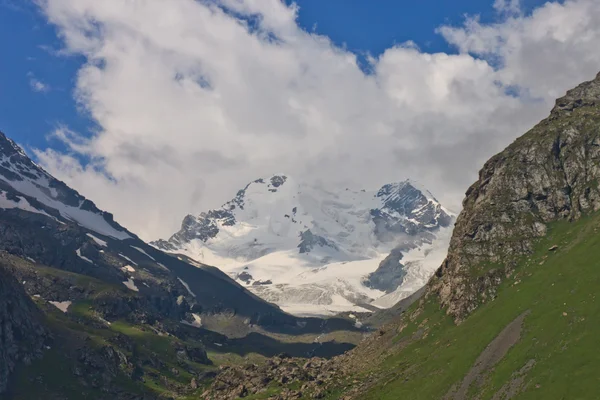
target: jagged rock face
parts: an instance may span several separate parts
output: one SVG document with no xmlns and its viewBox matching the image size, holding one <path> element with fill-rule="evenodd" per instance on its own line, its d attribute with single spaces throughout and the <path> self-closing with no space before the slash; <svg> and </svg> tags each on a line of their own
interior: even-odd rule
<svg viewBox="0 0 600 400">
<path fill-rule="evenodd" d="M 402 251 L 399 249 L 394 249 L 380 264 L 377 270 L 369 275 L 365 282 L 366 286 L 384 291 L 389 294 L 402 284 L 403 280 L 406 275 L 406 272 L 404 268 L 398 268 L 398 265 L 401 265 L 401 261 L 403 257 Z"/>
<path fill-rule="evenodd" d="M 244 225 L 259 226 L 269 224 L 269 230 L 275 230 L 275 235 L 291 237 L 296 242 L 299 253 L 308 253 L 315 248 L 328 247 L 335 249 L 346 246 L 360 247 L 364 243 L 356 243 L 360 238 L 353 238 L 353 243 L 343 243 L 343 238 L 350 236 L 357 229 L 344 213 L 365 214 L 360 222 L 368 227 L 367 231 L 372 232 L 380 242 L 393 242 L 400 235 L 416 236 L 419 232 L 432 231 L 450 226 L 453 219 L 429 192 L 417 188 L 409 181 L 384 185 L 378 192 L 352 191 L 337 193 L 320 190 L 305 184 L 296 184 L 285 175 L 275 175 L 267 179 L 258 179 L 250 183 L 219 209 L 202 212 L 198 216 L 188 215 L 182 221 L 181 229 L 168 240 L 156 240 L 153 245 L 166 251 L 182 250 L 191 242 L 195 240 L 205 243 L 219 237 L 221 231 L 234 231 Z M 248 248 L 259 244 L 265 234 L 255 233 L 254 242 L 248 239 Z M 323 208 L 325 215 L 314 215 L 311 205 Z M 341 230 L 346 232 L 338 238 L 331 236 Z M 292 229 L 276 229 L 281 225 L 290 225 Z M 348 203 L 336 209 L 336 202 Z M 250 252 L 248 258 L 252 258 L 256 253 Z"/>
<path fill-rule="evenodd" d="M 534 240 L 546 234 L 546 223 L 561 219 L 577 219 L 583 215 L 600 209 L 600 189 L 598 185 L 600 174 L 600 73 L 595 80 L 582 84 L 557 101 L 551 115 L 486 163 L 479 174 L 479 180 L 467 190 L 462 211 L 457 220 L 447 258 L 430 283 L 428 292 L 437 294 L 443 307 L 459 321 L 483 302 L 495 296 L 495 289 L 503 277 L 514 268 L 513 260 L 518 256 L 531 252 Z M 492 266 L 486 275 L 477 278 L 469 275 L 470 268 L 480 265 Z"/>
<path fill-rule="evenodd" d="M 337 250 L 337 246 L 332 242 L 328 240 L 323 236 L 315 235 L 309 230 L 300 233 L 300 237 L 301 241 L 298 247 L 300 253 L 308 253 L 317 246 L 324 247 L 330 247 L 333 249 Z"/>
<path fill-rule="evenodd" d="M 27 363 L 41 356 L 44 346 L 44 342 L 48 339 L 47 332 L 39 322 L 41 315 L 22 287 L 5 269 L 4 265 L 0 261 L 0 395 L 6 391 L 10 374 L 18 363 L 22 362 Z"/>
<path fill-rule="evenodd" d="M 431 201 L 423 192 L 407 182 L 399 184 L 387 184 L 380 189 L 376 196 L 384 201 L 381 208 L 370 210 L 376 227 L 375 234 L 383 241 L 393 239 L 394 234 L 402 233 L 414 235 L 420 231 L 437 229 L 441 227 L 447 227 L 452 223 L 452 218 L 442 207 L 439 203 Z M 406 220 L 400 220 L 393 216 L 403 216 Z"/>
</svg>

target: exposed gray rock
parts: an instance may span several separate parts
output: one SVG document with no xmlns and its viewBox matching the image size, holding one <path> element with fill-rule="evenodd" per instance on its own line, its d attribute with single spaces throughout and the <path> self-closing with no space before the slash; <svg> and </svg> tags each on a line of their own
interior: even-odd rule
<svg viewBox="0 0 600 400">
<path fill-rule="evenodd" d="M 600 177 L 600 73 L 595 80 L 581 84 L 556 102 L 550 116 L 486 163 L 479 174 L 479 180 L 468 189 L 451 241 L 448 256 L 430 283 L 428 293 L 437 295 L 443 307 L 459 321 L 484 302 L 494 298 L 498 284 L 514 269 L 516 257 L 532 252 L 535 239 L 546 235 L 546 224 L 561 219 L 576 219 L 587 213 L 600 210 L 600 189 L 598 184 Z M 486 269 L 476 279 L 469 272 L 473 268 Z"/>
<path fill-rule="evenodd" d="M 377 270 L 369 275 L 367 279 L 364 281 L 365 285 L 374 289 L 385 291 L 387 293 L 391 293 L 402 284 L 404 278 L 407 274 L 401 260 L 403 256 L 402 250 L 398 249 L 394 249 L 380 264 Z"/>
<path fill-rule="evenodd" d="M 431 195 L 429 199 L 424 192 L 418 189 L 408 180 L 399 184 L 389 184 L 382 187 L 376 195 L 384 200 L 384 206 L 379 209 L 371 210 L 371 214 L 376 227 L 375 232 L 379 239 L 384 242 L 396 239 L 399 234 L 415 235 L 424 231 L 434 231 L 442 227 L 448 227 L 454 220 Z"/>
<path fill-rule="evenodd" d="M 332 242 L 325 238 L 321 236 L 313 234 L 310 229 L 308 229 L 300 234 L 301 241 L 297 247 L 299 248 L 299 253 L 308 253 L 312 250 L 317 246 L 324 247 L 329 247 L 337 250 L 337 246 Z"/>
</svg>

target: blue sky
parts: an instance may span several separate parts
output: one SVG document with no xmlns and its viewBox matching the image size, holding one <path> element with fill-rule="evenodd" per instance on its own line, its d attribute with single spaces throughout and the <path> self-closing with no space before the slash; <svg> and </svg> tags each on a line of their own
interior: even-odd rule
<svg viewBox="0 0 600 400">
<path fill-rule="evenodd" d="M 56 54 L 63 47 L 54 28 L 48 24 L 45 18 L 33 3 L 28 1 L 0 0 L 0 51 L 3 56 L 0 66 L 0 129 L 25 146 L 43 148 L 47 146 L 62 148 L 59 141 L 47 141 L 46 136 L 60 124 L 68 125 L 72 130 L 85 134 L 94 129 L 91 119 L 77 107 L 73 99 L 74 84 L 77 71 L 84 60 L 79 56 Z M 493 21 L 497 16 L 490 1 L 472 0 L 421 0 L 417 1 L 391 0 L 302 0 L 295 2 L 300 5 L 299 23 L 304 29 L 328 36 L 339 46 L 343 46 L 362 57 L 367 54 L 376 56 L 391 46 L 412 40 L 425 52 L 455 52 L 440 35 L 436 33 L 436 28 L 442 25 L 458 25 L 464 21 L 465 15 L 479 15 L 482 21 Z M 521 3 L 526 12 L 543 3 L 543 0 L 527 0 Z M 47 85 L 45 90 L 35 91 L 31 86 L 37 81 Z"/>
<path fill-rule="evenodd" d="M 417 180 L 449 208 L 458 211 L 465 192 L 485 161 L 546 116 L 557 97 L 600 71 L 600 2 L 596 0 L 410 0 L 298 0 L 299 11 L 280 0 L 101 0 L 44 0 L 42 10 L 30 0 L 0 0 L 0 129 L 25 147 L 41 166 L 114 215 L 117 220 L 146 239 L 170 236 L 179 226 L 183 216 L 219 207 L 250 181 L 280 172 L 309 184 L 373 189 L 408 178 Z M 75 102 L 76 88 L 86 94 Z M 367 56 L 375 56 L 374 63 L 366 65 Z M 397 46 L 411 40 L 416 46 Z M 250 31 L 239 22 L 250 21 Z M 101 27 L 91 33 L 86 26 Z"/>
</svg>

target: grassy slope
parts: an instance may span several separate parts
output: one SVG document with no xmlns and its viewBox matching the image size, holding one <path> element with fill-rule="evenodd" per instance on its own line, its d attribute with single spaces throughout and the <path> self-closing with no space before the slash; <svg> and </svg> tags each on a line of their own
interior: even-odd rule
<svg viewBox="0 0 600 400">
<path fill-rule="evenodd" d="M 74 301 L 66 315 L 41 299 L 34 299 L 46 313 L 46 324 L 53 330 L 56 341 L 41 360 L 34 361 L 31 365 L 21 365 L 16 373 L 11 395 L 11 399 L 54 398 L 48 394 L 64 394 L 71 398 L 93 399 L 105 397 L 100 388 L 84 387 L 73 373 L 75 351 L 86 345 L 97 349 L 108 345 L 120 350 L 130 359 L 136 359 L 138 365 L 143 365 L 144 378 L 135 380 L 123 375 L 115 383 L 133 393 L 159 395 L 193 399 L 198 398 L 210 382 L 198 380 L 199 389 L 193 390 L 188 386 L 195 375 L 217 370 L 219 365 L 238 364 L 248 362 L 262 363 L 267 355 L 273 355 L 286 352 L 303 354 L 315 348 L 326 353 L 328 346 L 319 347 L 312 343 L 317 334 L 295 336 L 280 334 L 252 334 L 242 338 L 228 340 L 221 346 L 215 343 L 223 341 L 222 335 L 181 325 L 181 329 L 190 331 L 185 340 L 170 336 L 159 336 L 151 326 L 136 325 L 123 321 L 115 321 L 110 325 L 106 325 L 93 308 L 93 298 L 114 291 L 114 296 L 127 297 L 134 293 L 119 285 L 110 285 L 93 278 L 44 266 L 36 265 L 36 272 L 50 278 L 68 279 L 92 293 L 86 300 Z M 213 365 L 203 365 L 189 361 L 182 363 L 177 357 L 177 345 L 206 348 Z M 133 354 L 115 340 L 120 333 L 128 337 L 135 349 Z M 326 334 L 328 340 L 343 339 L 345 334 L 361 335 L 355 332 L 336 331 Z M 158 370 L 145 360 L 158 359 L 165 365 Z M 342 342 L 328 344 L 331 348 L 345 346 Z M 173 368 L 177 369 L 178 374 L 170 373 Z"/>
<path fill-rule="evenodd" d="M 486 377 L 484 383 L 470 388 L 469 395 L 479 395 L 481 399 L 491 399 L 502 386 L 511 380 L 511 376 L 531 360 L 535 360 L 535 365 L 524 377 L 525 389 L 514 398 L 523 399 L 589 399 L 600 398 L 600 376 L 597 372 L 600 368 L 600 354 L 597 350 L 600 339 L 600 297 L 600 251 L 600 213 L 572 223 L 559 221 L 551 226 L 547 237 L 539 241 L 535 254 L 522 260 L 515 273 L 503 283 L 496 300 L 482 306 L 458 327 L 440 310 L 433 299 L 429 299 L 422 312 L 390 341 L 391 353 L 375 370 L 377 381 L 361 399 L 441 399 L 455 383 L 460 383 L 479 355 L 504 327 L 526 310 L 531 311 L 525 320 L 520 340 Z M 553 253 L 547 249 L 556 243 L 560 248 Z M 414 339 L 415 332 L 419 333 L 420 339 Z"/>
</svg>

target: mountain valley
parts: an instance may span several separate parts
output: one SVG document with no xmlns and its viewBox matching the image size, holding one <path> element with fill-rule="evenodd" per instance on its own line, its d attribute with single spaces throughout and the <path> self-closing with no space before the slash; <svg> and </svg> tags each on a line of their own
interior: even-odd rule
<svg viewBox="0 0 600 400">
<path fill-rule="evenodd" d="M 254 181 L 221 208 L 184 219 L 181 230 L 168 239 L 147 244 L 90 201 L 39 167 L 15 142 L 0 133 L 0 398 L 5 400 L 126 399 L 288 400 L 293 399 L 448 399 L 597 399 L 599 356 L 595 350 L 600 332 L 597 288 L 600 281 L 600 74 L 558 98 L 549 116 L 484 164 L 475 183 L 467 190 L 461 213 L 456 217 L 412 180 L 386 185 L 375 191 L 331 190 L 300 183 L 282 173 Z"/>
</svg>

